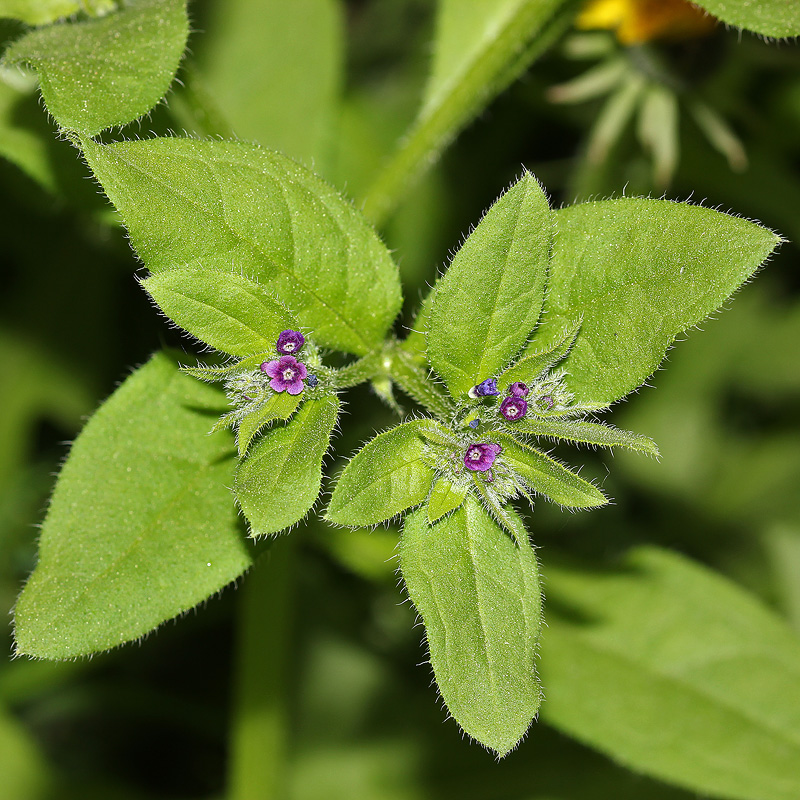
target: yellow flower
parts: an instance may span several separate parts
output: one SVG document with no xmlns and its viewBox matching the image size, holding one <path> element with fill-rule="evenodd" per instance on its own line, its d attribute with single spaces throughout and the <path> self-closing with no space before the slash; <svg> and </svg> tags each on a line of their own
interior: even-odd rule
<svg viewBox="0 0 800 800">
<path fill-rule="evenodd" d="M 576 21 L 576 26 L 581 29 L 604 29 L 615 30 L 618 40 L 625 45 L 639 44 L 656 39 L 667 39 L 676 40 L 705 35 L 711 32 L 717 23 L 716 19 L 684 0 L 588 0 Z"/>
</svg>

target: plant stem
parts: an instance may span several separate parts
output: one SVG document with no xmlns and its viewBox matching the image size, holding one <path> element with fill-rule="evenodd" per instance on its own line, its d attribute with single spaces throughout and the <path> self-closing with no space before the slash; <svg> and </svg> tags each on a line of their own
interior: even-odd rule
<svg viewBox="0 0 800 800">
<path fill-rule="evenodd" d="M 406 192 L 437 159 L 444 149 L 473 117 L 517 78 L 564 33 L 574 14 L 575 0 L 568 1 L 560 13 L 556 13 L 565 0 L 538 0 L 530 4 L 509 20 L 507 25 L 455 81 L 448 93 L 436 102 L 426 104 L 408 133 L 368 191 L 364 201 L 363 212 L 377 228 L 383 224 Z"/>
<path fill-rule="evenodd" d="M 452 420 L 456 410 L 450 399 L 439 390 L 436 385 L 428 376 L 427 370 L 420 366 L 417 359 L 399 346 L 395 346 L 387 355 L 389 361 L 388 376 L 396 383 L 410 396 L 436 416 L 448 422 Z"/>
<path fill-rule="evenodd" d="M 288 771 L 289 705 L 293 618 L 293 597 L 296 536 L 286 536 L 277 540 L 251 571 L 239 592 L 238 621 L 231 743 L 227 800 L 283 800 L 287 797 Z"/>
</svg>

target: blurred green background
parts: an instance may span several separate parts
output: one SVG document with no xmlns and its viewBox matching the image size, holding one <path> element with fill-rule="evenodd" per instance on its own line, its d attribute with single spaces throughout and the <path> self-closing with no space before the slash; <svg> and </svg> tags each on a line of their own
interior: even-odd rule
<svg viewBox="0 0 800 800">
<path fill-rule="evenodd" d="M 609 562 L 633 543 L 653 542 L 684 553 L 743 584 L 800 630 L 800 252 L 800 56 L 796 43 L 773 44 L 720 27 L 709 36 L 623 49 L 610 32 L 567 32 L 525 75 L 485 109 L 405 198 L 382 230 L 400 265 L 406 293 L 405 324 L 461 237 L 524 165 L 544 182 L 554 206 L 624 193 L 694 201 L 759 220 L 789 239 L 771 263 L 717 316 L 679 342 L 650 384 L 611 413 L 611 422 L 654 437 L 664 454 L 660 463 L 625 454 L 569 453 L 617 500 L 613 508 L 572 515 L 541 503 L 529 521 L 546 574 L 548 558 L 564 553 Z M 636 775 L 538 723 L 521 747 L 500 764 L 461 737 L 436 700 L 413 612 L 397 585 L 394 556 L 396 530 L 348 533 L 313 523 L 299 531 L 291 635 L 294 684 L 288 691 L 291 798 L 571 800 L 688 798 L 694 795 Z M 0 90 L 0 217 L 3 283 L 0 325 L 0 608 L 9 611 L 35 560 L 37 532 L 57 470 L 85 419 L 131 370 L 164 344 L 190 351 L 192 345 L 160 320 L 134 278 L 137 265 L 122 231 L 71 145 L 57 137 L 32 83 L 4 72 Z M 299 0 L 290 4 L 263 0 L 199 0 L 190 4 L 193 31 L 177 85 L 160 107 L 126 133 L 237 134 L 302 159 L 358 202 L 415 114 L 427 72 L 435 9 L 429 0 Z M 65 664 L 0 659 L 0 799 L 57 798 L 211 798 L 224 796 L 235 673 L 237 591 L 230 589 L 134 646 Z M 632 76 L 672 93 L 666 102 L 652 101 L 649 129 L 639 108 L 608 110 L 610 83 L 582 93 L 576 79 L 615 58 L 620 79 Z M 373 394 L 362 387 L 350 393 L 339 458 L 393 419 Z M 697 103 L 712 114 L 710 129 L 697 126 Z M 2 41 L 12 40 L 23 28 L 6 21 Z M 2 634 L 12 654 L 11 624 Z M 265 637 L 269 635 L 270 609 L 264 608 Z"/>
</svg>

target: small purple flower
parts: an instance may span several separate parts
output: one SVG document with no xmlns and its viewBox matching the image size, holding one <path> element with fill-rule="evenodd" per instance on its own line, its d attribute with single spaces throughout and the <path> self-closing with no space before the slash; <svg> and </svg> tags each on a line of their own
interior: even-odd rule
<svg viewBox="0 0 800 800">
<path fill-rule="evenodd" d="M 468 424 L 469 427 L 473 429 L 477 429 L 480 423 L 480 420 L 476 418 L 476 419 L 471 420 Z"/>
<path fill-rule="evenodd" d="M 278 337 L 276 348 L 277 352 L 287 355 L 298 352 L 303 346 L 305 342 L 305 337 L 299 331 L 289 330 L 284 330 Z"/>
<path fill-rule="evenodd" d="M 530 390 L 526 384 L 522 382 L 515 382 L 509 385 L 509 391 L 511 395 L 516 398 L 524 398 L 528 395 Z"/>
<path fill-rule="evenodd" d="M 541 397 L 539 401 L 541 405 L 545 406 L 548 410 L 552 408 L 554 404 L 554 399 L 550 395 L 546 395 Z"/>
<path fill-rule="evenodd" d="M 310 388 L 314 388 L 318 385 L 319 381 L 317 375 L 313 374 L 309 374 L 307 377 L 307 384 Z"/>
<path fill-rule="evenodd" d="M 485 472 L 490 469 L 497 456 L 502 450 L 501 446 L 493 443 L 476 443 L 469 445 L 464 456 L 464 463 L 468 470 Z"/>
<path fill-rule="evenodd" d="M 489 378 L 477 385 L 469 392 L 469 396 L 474 397 L 496 396 L 500 394 L 497 388 L 496 378 Z"/>
<path fill-rule="evenodd" d="M 506 397 L 501 404 L 500 409 L 501 414 L 507 421 L 514 421 L 523 418 L 526 414 L 528 405 L 526 401 L 520 397 Z"/>
<path fill-rule="evenodd" d="M 280 359 L 262 363 L 260 368 L 272 379 L 269 385 L 276 392 L 286 391 L 291 395 L 296 395 L 302 392 L 304 388 L 303 380 L 307 375 L 307 369 L 305 365 L 299 362 L 292 355 L 284 355 Z"/>
</svg>

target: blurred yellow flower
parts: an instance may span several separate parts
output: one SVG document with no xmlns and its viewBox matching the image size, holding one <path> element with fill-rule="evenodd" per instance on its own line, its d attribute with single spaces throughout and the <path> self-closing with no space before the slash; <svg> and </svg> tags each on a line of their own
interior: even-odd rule
<svg viewBox="0 0 800 800">
<path fill-rule="evenodd" d="M 717 23 L 716 19 L 685 0 L 588 0 L 575 22 L 579 29 L 604 29 L 615 30 L 618 40 L 625 45 L 639 44 L 656 39 L 681 39 L 705 35 L 711 32 Z"/>
</svg>

